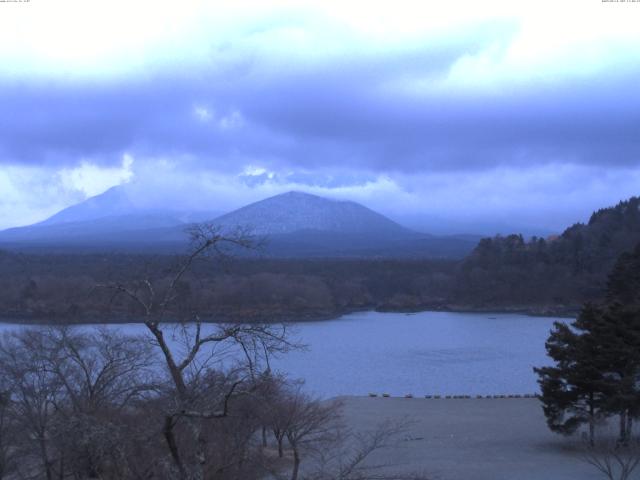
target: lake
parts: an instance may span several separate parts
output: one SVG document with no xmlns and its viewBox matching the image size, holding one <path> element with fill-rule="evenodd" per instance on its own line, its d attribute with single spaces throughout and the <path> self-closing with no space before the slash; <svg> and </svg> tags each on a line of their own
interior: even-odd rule
<svg viewBox="0 0 640 480">
<path fill-rule="evenodd" d="M 371 393 L 398 395 L 458 395 L 521 394 L 538 392 L 538 388 L 532 367 L 549 364 L 544 344 L 554 321 L 568 321 L 564 319 L 510 314 L 423 312 L 410 314 L 396 313 L 362 312 L 343 316 L 337 319 L 294 324 L 294 336 L 309 347 L 304 351 L 295 351 L 271 362 L 274 369 L 287 373 L 293 377 L 305 379 L 308 391 L 324 397 L 343 395 L 364 395 Z M 144 333 L 144 325 L 128 324 L 111 326 L 132 333 Z M 4 324 L 0 329 L 16 328 L 15 324 Z"/>
</svg>

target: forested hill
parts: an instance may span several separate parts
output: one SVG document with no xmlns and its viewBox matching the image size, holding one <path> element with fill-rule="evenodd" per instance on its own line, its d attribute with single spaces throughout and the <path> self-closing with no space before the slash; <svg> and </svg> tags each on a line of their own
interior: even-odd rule
<svg viewBox="0 0 640 480">
<path fill-rule="evenodd" d="M 633 249 L 640 241 L 640 197 L 633 197 L 613 207 L 601 209 L 593 213 L 587 224 L 578 223 L 565 230 L 560 236 L 544 239 L 534 237 L 527 242 L 521 235 L 500 236 L 483 239 L 461 265 L 455 294 L 456 302 L 478 306 L 537 305 L 543 310 L 547 305 L 551 310 L 557 306 L 571 308 L 576 307 L 585 300 L 599 298 L 603 295 L 606 277 L 619 255 Z"/>
</svg>

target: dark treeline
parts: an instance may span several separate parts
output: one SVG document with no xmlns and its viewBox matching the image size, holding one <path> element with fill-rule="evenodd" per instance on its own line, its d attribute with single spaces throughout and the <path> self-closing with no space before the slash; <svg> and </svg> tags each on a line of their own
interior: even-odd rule
<svg viewBox="0 0 640 480">
<path fill-rule="evenodd" d="M 235 259 L 226 261 L 204 258 L 194 262 L 193 269 L 179 284 L 182 303 L 173 306 L 176 317 L 189 310 L 198 311 L 204 319 L 264 321 L 329 317 L 357 309 L 413 309 L 442 305 L 446 300 L 456 266 L 455 262 L 440 260 L 303 260 Z M 59 320 L 78 322 L 109 320 L 116 321 L 134 319 L 137 313 L 130 304 L 119 299 L 111 302 L 106 293 L 95 289 L 96 284 L 112 281 L 126 281 L 147 277 L 168 280 L 178 257 L 113 254 L 109 255 L 36 255 L 5 253 L 0 255 L 0 315 L 6 318 L 28 321 Z"/>
<path fill-rule="evenodd" d="M 395 259 L 301 259 L 237 258 L 231 263 L 199 258 L 190 274 L 180 283 L 181 299 L 208 319 L 265 321 L 331 317 L 354 310 L 369 309 L 406 311 L 423 309 L 508 310 L 555 314 L 576 314 L 585 301 L 604 299 L 607 275 L 619 254 L 631 250 L 640 240 L 640 199 L 632 198 L 615 206 L 594 213 L 587 224 L 576 224 L 557 237 L 524 239 L 520 234 L 483 239 L 465 260 Z M 0 317 L 28 321 L 62 320 L 70 322 L 131 320 L 136 316 L 126 303 L 112 301 L 110 310 L 105 312 L 104 293 L 95 292 L 93 286 L 99 282 L 128 280 L 150 276 L 161 279 L 175 264 L 177 258 L 167 255 L 102 254 L 35 254 L 0 252 Z M 186 309 L 184 304 L 176 308 L 176 315 Z"/>
<path fill-rule="evenodd" d="M 452 298 L 464 305 L 507 307 L 516 305 L 547 308 L 553 311 L 577 311 L 584 301 L 598 301 L 604 299 L 607 276 L 619 255 L 632 250 L 640 241 L 640 198 L 634 197 L 613 207 L 602 209 L 594 213 L 587 224 L 574 224 L 559 236 L 546 239 L 535 237 L 527 241 L 520 235 L 514 235 L 483 239 L 471 255 L 463 261 L 458 272 Z"/>
</svg>

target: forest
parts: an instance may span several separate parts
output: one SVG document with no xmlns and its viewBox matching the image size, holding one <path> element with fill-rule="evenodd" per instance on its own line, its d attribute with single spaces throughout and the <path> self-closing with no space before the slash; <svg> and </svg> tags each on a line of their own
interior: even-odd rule
<svg viewBox="0 0 640 480">
<path fill-rule="evenodd" d="M 620 255 L 633 250 L 640 241 L 640 198 L 633 197 L 613 207 L 601 209 L 593 213 L 586 224 L 578 223 L 568 228 L 560 235 L 546 239 L 533 237 L 527 241 L 520 235 L 482 239 L 471 255 L 459 265 L 452 297 L 466 305 L 505 307 L 512 305 L 525 305 L 551 308 L 557 311 L 568 310 L 577 311 L 579 305 L 587 301 L 599 301 L 605 294 L 607 276 Z"/>
<path fill-rule="evenodd" d="M 607 275 L 619 255 L 632 249 L 640 240 L 640 198 L 634 197 L 615 206 L 594 212 L 587 224 L 574 224 L 557 237 L 526 239 L 518 234 L 482 239 L 472 253 L 463 260 L 376 258 L 320 258 L 308 259 L 207 257 L 198 259 L 178 286 L 181 304 L 175 304 L 174 313 L 198 311 L 205 320 L 244 321 L 271 321 L 331 318 L 356 310 L 411 311 L 427 309 L 497 311 L 520 311 L 536 314 L 574 315 L 585 301 L 604 298 Z M 10 321 L 111 322 L 136 320 L 140 312 L 122 299 L 110 300 L 96 285 L 111 281 L 127 281 L 148 278 L 164 282 L 181 256 L 111 253 L 71 254 L 41 254 L 4 251 L 0 253 L 0 317 Z"/>
</svg>

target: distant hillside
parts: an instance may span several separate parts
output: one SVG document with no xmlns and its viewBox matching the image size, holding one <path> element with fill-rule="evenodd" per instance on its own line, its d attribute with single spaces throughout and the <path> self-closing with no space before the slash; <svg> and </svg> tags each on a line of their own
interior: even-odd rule
<svg viewBox="0 0 640 480">
<path fill-rule="evenodd" d="M 456 297 L 465 303 L 471 302 L 478 305 L 513 305 L 537 303 L 541 305 L 563 305 L 574 307 L 587 300 L 595 299 L 603 295 L 607 275 L 620 254 L 630 251 L 640 242 L 640 198 L 633 197 L 612 207 L 600 209 L 591 216 L 587 224 L 578 223 L 566 229 L 560 236 L 548 239 L 534 238 L 527 242 L 520 234 L 483 239 L 461 266 Z"/>
</svg>

